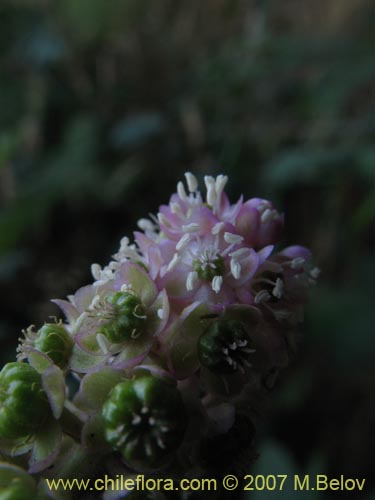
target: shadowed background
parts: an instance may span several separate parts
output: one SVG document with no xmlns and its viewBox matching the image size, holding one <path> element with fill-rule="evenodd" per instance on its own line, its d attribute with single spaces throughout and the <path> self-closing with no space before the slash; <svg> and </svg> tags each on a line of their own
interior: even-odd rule
<svg viewBox="0 0 375 500">
<path fill-rule="evenodd" d="M 58 311 L 48 299 L 66 296 L 91 280 L 90 263 L 107 264 L 124 234 L 130 237 L 138 219 L 156 212 L 159 204 L 167 202 L 183 172 L 190 170 L 202 181 L 204 175 L 228 174 L 228 192 L 233 202 L 243 193 L 245 197 L 269 197 L 286 216 L 285 244 L 301 243 L 311 248 L 322 273 L 307 310 L 299 359 L 294 360 L 272 397 L 268 418 L 260 432 L 258 443 L 261 459 L 248 473 L 328 474 L 371 479 L 374 445 L 375 342 L 373 329 L 375 169 L 373 76 L 375 72 L 374 43 L 374 4 L 369 0 L 309 0 L 305 1 L 193 0 L 81 0 L 49 1 L 1 0 L 0 7 L 0 315 L 1 364 L 13 359 L 20 331 L 31 323 L 39 326 Z M 302 498 L 355 498 L 356 494 L 311 492 Z M 250 498 L 267 500 L 267 492 L 255 492 Z M 363 498 L 371 498 L 369 484 Z M 285 498 L 274 492 L 268 498 Z"/>
</svg>

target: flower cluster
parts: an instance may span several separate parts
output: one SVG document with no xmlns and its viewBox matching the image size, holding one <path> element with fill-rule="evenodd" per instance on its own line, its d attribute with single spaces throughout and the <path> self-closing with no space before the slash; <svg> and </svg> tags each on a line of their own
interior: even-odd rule
<svg viewBox="0 0 375 500">
<path fill-rule="evenodd" d="M 201 196 L 195 175 L 186 172 L 186 184 L 180 182 L 168 205 L 162 205 L 157 216 L 139 220 L 132 244 L 127 237 L 123 238 L 119 249 L 107 266 L 92 265 L 93 282 L 81 288 L 66 300 L 55 299 L 66 320 L 44 325 L 37 332 L 30 326 L 20 344 L 17 363 L 8 364 L 0 374 L 0 451 L 7 458 L 22 456 L 30 473 L 37 474 L 53 465 L 55 475 L 69 475 L 67 459 L 86 476 L 107 468 L 131 475 L 137 472 L 152 473 L 172 467 L 176 474 L 186 474 L 190 468 L 198 474 L 215 465 L 218 443 L 233 450 L 231 461 L 242 458 L 245 451 L 251 447 L 260 401 L 274 383 L 281 368 L 286 366 L 296 343 L 296 327 L 302 318 L 309 287 L 316 282 L 320 270 L 312 266 L 310 251 L 302 246 L 291 246 L 276 252 L 275 247 L 282 235 L 284 218 L 268 200 L 256 198 L 231 204 L 225 192 L 227 176 L 205 177 L 206 197 Z M 73 377 L 79 385 L 74 394 L 69 394 L 65 382 Z M 234 443 L 240 427 L 249 438 Z M 26 413 L 25 400 L 33 406 L 31 413 Z"/>
</svg>

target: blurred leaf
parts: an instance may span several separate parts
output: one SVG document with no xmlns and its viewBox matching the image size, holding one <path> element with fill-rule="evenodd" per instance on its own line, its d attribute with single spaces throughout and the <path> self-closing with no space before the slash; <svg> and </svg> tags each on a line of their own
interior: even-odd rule
<svg viewBox="0 0 375 500">
<path fill-rule="evenodd" d="M 149 112 L 136 115 L 125 119 L 119 122 L 112 131 L 111 138 L 112 143 L 115 148 L 125 148 L 138 147 L 143 145 L 150 139 L 162 133 L 165 128 L 165 123 L 162 115 L 156 112 Z"/>
<path fill-rule="evenodd" d="M 254 476 L 259 475 L 263 476 L 272 475 L 276 476 L 281 475 L 287 475 L 281 491 L 279 489 L 281 479 L 277 479 L 277 488 L 271 491 L 261 490 L 248 491 L 244 499 L 255 500 L 261 500 L 266 498 L 283 499 L 289 499 L 298 495 L 298 498 L 316 500 L 320 498 L 319 492 L 315 491 L 295 491 L 294 486 L 294 476 L 298 474 L 302 481 L 304 476 L 309 472 L 302 473 L 288 450 L 275 441 L 268 441 L 264 443 L 259 451 L 260 455 L 254 466 L 250 472 Z M 310 478 L 310 487 L 312 484 L 312 478 Z"/>
<path fill-rule="evenodd" d="M 372 148 L 349 148 L 344 145 L 340 145 L 339 147 L 327 149 L 310 149 L 305 147 L 286 150 L 264 167 L 262 175 L 262 179 L 265 184 L 270 183 L 276 186 L 280 189 L 297 184 L 309 184 L 319 182 L 325 184 L 337 180 L 338 173 L 342 179 L 346 172 L 355 174 L 359 178 L 363 178 L 366 182 L 369 176 L 373 176 L 373 164 L 369 165 L 373 157 L 373 152 Z M 358 168 L 359 159 L 363 168 Z"/>
<path fill-rule="evenodd" d="M 309 312 L 309 328 L 310 334 L 306 336 L 306 341 L 317 347 L 324 343 L 324 349 L 337 361 L 353 367 L 359 363 L 363 366 L 374 358 L 375 352 L 375 344 L 373 340 L 373 318 L 370 294 L 356 289 L 346 290 L 334 290 L 320 286 L 312 294 L 311 300 L 308 308 Z"/>
<path fill-rule="evenodd" d="M 26 63 L 35 66 L 45 66 L 49 64 L 54 63 L 60 59 L 64 55 L 65 49 L 65 45 L 63 39 L 40 22 L 29 31 L 21 34 L 17 43 L 14 49 L 14 57 L 20 62 Z"/>
</svg>

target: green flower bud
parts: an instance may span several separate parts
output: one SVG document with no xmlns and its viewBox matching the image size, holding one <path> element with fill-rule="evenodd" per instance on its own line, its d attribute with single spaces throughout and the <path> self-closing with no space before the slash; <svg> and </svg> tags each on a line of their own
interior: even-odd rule
<svg viewBox="0 0 375 500">
<path fill-rule="evenodd" d="M 40 374 L 31 366 L 25 363 L 17 362 L 13 362 L 5 365 L 0 373 L 0 438 L 13 439 L 30 435 L 40 427 L 50 413 L 50 409 L 46 394 L 43 390 Z"/>
<path fill-rule="evenodd" d="M 205 332 L 200 337 L 198 343 L 198 353 L 201 364 L 214 372 L 231 374 L 239 371 L 243 374 L 245 365 L 250 368 L 251 364 L 248 359 L 250 354 L 254 353 L 253 343 L 246 331 L 243 323 L 235 320 L 220 320 L 211 324 Z"/>
<path fill-rule="evenodd" d="M 110 342 L 119 343 L 125 340 L 138 338 L 143 332 L 145 324 L 146 316 L 144 307 L 139 298 L 133 294 L 126 292 L 116 292 L 105 299 L 110 307 L 110 311 L 107 316 L 107 321 L 99 327 L 98 332 L 106 336 Z"/>
<path fill-rule="evenodd" d="M 36 349 L 48 355 L 56 365 L 63 369 L 67 367 L 71 356 L 74 343 L 72 338 L 66 330 L 63 325 L 54 323 L 46 324 L 37 332 L 34 344 Z"/>
<path fill-rule="evenodd" d="M 120 451 L 125 460 L 133 467 L 141 469 L 149 467 L 160 467 L 179 446 L 183 438 L 186 426 L 186 412 L 180 394 L 177 388 L 155 377 L 149 376 L 144 376 L 136 379 L 120 382 L 112 390 L 102 409 L 106 440 L 114 448 Z"/>
</svg>

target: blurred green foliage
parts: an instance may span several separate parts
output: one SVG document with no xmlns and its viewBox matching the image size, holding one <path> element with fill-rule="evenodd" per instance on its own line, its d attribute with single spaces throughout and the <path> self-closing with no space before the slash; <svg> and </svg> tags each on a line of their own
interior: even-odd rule
<svg viewBox="0 0 375 500">
<path fill-rule="evenodd" d="M 286 215 L 285 243 L 300 243 L 311 247 L 323 275 L 308 308 L 300 357 L 280 384 L 264 434 L 268 437 L 257 470 L 272 470 L 273 463 L 288 463 L 290 470 L 308 471 L 319 460 L 320 473 L 370 475 L 374 442 L 371 395 L 375 392 L 373 317 L 375 180 L 375 102 L 372 95 L 375 70 L 372 0 L 284 1 L 213 0 L 165 1 L 135 0 L 3 0 L 0 4 L 0 268 L 2 362 L 12 359 L 20 330 L 32 323 L 40 324 L 57 311 L 48 299 L 67 295 L 90 280 L 90 262 L 106 263 L 123 235 L 132 233 L 137 219 L 157 210 L 158 205 L 166 201 L 185 170 L 191 170 L 198 176 L 222 173 L 230 175 L 229 191 L 233 200 L 240 195 L 270 197 Z"/>
</svg>

